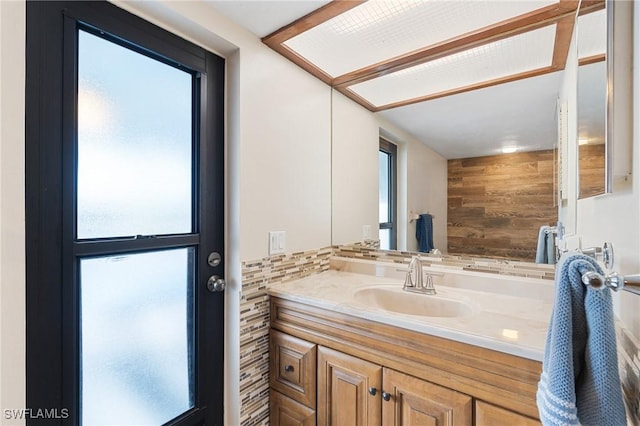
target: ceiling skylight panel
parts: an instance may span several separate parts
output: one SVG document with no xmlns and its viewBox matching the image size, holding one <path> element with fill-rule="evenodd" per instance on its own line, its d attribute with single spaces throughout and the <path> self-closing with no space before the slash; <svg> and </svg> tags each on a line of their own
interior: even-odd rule
<svg viewBox="0 0 640 426">
<path fill-rule="evenodd" d="M 420 1 L 396 0 L 371 0 L 288 40 L 284 44 L 305 59 L 334 77 L 453 38 L 558 2 L 550 0 L 492 1 L 470 0 L 424 0 Z"/>
<path fill-rule="evenodd" d="M 584 58 L 606 53 L 606 10 L 604 9 L 599 11 L 579 16 L 577 28 L 578 48 L 578 58 Z"/>
<path fill-rule="evenodd" d="M 348 88 L 377 107 L 403 101 L 440 93 L 529 71 L 548 67 L 552 64 L 556 25 L 555 24 L 471 49 L 357 84 Z"/>
</svg>

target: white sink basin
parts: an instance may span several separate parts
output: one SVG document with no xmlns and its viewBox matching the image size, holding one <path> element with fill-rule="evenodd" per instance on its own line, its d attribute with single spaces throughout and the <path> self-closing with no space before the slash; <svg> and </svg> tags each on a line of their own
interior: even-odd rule
<svg viewBox="0 0 640 426">
<path fill-rule="evenodd" d="M 472 313 L 472 309 L 470 305 L 461 301 L 443 298 L 436 295 L 430 295 L 414 293 L 403 291 L 401 287 L 369 287 L 357 291 L 354 295 L 358 301 L 367 305 L 393 312 L 410 315 L 430 317 L 461 317 Z"/>
</svg>

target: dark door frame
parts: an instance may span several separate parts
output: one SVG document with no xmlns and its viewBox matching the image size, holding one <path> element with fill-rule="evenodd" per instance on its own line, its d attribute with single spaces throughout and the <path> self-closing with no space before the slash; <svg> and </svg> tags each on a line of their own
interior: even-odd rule
<svg viewBox="0 0 640 426">
<path fill-rule="evenodd" d="M 26 161 L 26 367 L 27 407 L 69 413 L 58 420 L 60 424 L 78 425 L 78 307 L 74 268 L 70 265 L 75 245 L 73 238 L 75 170 L 74 144 L 75 128 L 68 115 L 75 113 L 76 94 L 69 82 L 75 79 L 75 68 L 68 62 L 74 60 L 77 24 L 113 35 L 112 40 L 175 66 L 182 66 L 196 74 L 200 93 L 193 93 L 200 103 L 201 113 L 194 122 L 201 129 L 196 137 L 198 154 L 194 156 L 194 169 L 209 177 L 193 186 L 201 191 L 194 195 L 197 230 L 199 280 L 196 284 L 196 310 L 204 323 L 217 325 L 204 340 L 206 330 L 198 328 L 198 353 L 207 355 L 196 359 L 197 408 L 184 418 L 188 424 L 223 424 L 224 330 L 223 325 L 224 295 L 207 293 L 206 280 L 211 273 L 224 277 L 224 261 L 214 269 L 207 264 L 206 253 L 214 251 L 224 254 L 224 60 L 217 56 L 105 1 L 68 2 L 27 1 L 26 75 Z M 133 243 L 133 249 L 139 251 L 163 247 L 160 239 L 143 239 Z M 53 424 L 52 419 L 28 419 L 28 425 Z"/>
</svg>

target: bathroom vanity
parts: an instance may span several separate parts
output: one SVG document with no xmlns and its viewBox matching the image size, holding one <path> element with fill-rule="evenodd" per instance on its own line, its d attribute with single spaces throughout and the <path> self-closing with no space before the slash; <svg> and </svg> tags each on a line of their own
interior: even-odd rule
<svg viewBox="0 0 640 426">
<path fill-rule="evenodd" d="M 551 303 L 547 298 L 529 298 L 436 285 L 438 294 L 434 296 L 405 293 L 412 299 L 403 298 L 402 282 L 397 279 L 336 271 L 328 271 L 305 279 L 275 285 L 270 290 L 271 331 L 270 336 L 270 409 L 272 425 L 489 425 L 494 426 L 539 425 L 535 396 Z M 548 280 L 532 280 L 524 285 L 549 286 Z M 423 315 L 410 310 L 416 306 L 423 306 Z M 379 293 L 379 301 L 370 296 Z"/>
</svg>

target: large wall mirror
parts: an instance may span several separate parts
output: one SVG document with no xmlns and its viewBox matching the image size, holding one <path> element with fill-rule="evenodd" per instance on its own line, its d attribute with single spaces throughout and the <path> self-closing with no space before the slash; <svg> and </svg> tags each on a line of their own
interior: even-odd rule
<svg viewBox="0 0 640 426">
<path fill-rule="evenodd" d="M 416 232 L 423 214 L 431 215 L 434 246 L 444 253 L 535 262 L 541 227 L 555 226 L 558 216 L 557 178 L 558 104 L 565 83 L 564 64 L 571 40 L 576 14 L 575 10 L 561 12 L 551 26 L 540 25 L 538 34 L 523 30 L 516 41 L 507 36 L 500 43 L 471 47 L 460 56 L 477 57 L 475 61 L 445 67 L 454 59 L 427 61 L 417 71 L 411 68 L 353 85 L 337 89 L 333 96 L 333 243 L 342 244 L 367 239 L 361 228 L 375 229 L 378 212 L 376 157 L 363 152 L 377 153 L 377 129 L 388 140 L 398 145 L 399 170 L 397 223 L 398 250 L 418 251 Z M 459 79 L 462 67 L 470 80 L 465 85 L 434 88 L 432 94 L 420 93 L 422 78 L 434 87 L 432 73 L 442 80 L 449 72 Z M 370 121 L 364 113 L 361 117 L 348 98 L 353 99 L 347 89 L 367 98 L 374 108 L 361 107 L 361 111 L 374 110 L 377 120 Z M 532 56 L 540 55 L 535 64 L 518 63 L 522 58 L 517 52 L 526 52 Z M 416 102 L 401 102 L 398 97 L 407 95 Z M 371 214 L 349 214 L 361 210 L 365 205 Z M 496 56 L 483 57 L 482 47 Z M 349 151 L 359 145 L 358 156 Z M 364 170 L 365 157 L 372 166 Z M 482 80 L 485 75 L 492 75 L 492 80 Z M 548 13 L 550 3 L 543 5 Z M 523 41 L 527 46 L 516 47 Z"/>
<path fill-rule="evenodd" d="M 578 70 L 577 80 L 578 154 L 578 197 L 582 199 L 604 194 L 607 188 L 606 181 L 606 130 L 607 70 L 606 52 L 607 44 L 607 17 L 605 4 L 597 4 L 589 8 L 582 8 L 577 20 L 576 30 L 577 34 Z"/>
<path fill-rule="evenodd" d="M 558 197 L 558 136 L 563 126 L 577 125 L 579 111 L 589 135 L 585 151 L 581 180 L 586 183 L 588 173 L 601 174 L 597 140 L 602 140 L 602 124 L 591 117 L 602 118 L 602 84 L 595 93 L 585 89 L 597 86 L 586 79 L 601 79 L 601 67 L 607 63 L 590 55 L 577 67 L 576 26 L 588 28 L 605 6 L 605 0 L 584 0 L 577 2 L 546 0 L 495 2 L 412 2 L 398 1 L 377 2 L 329 2 L 316 11 L 262 39 L 265 43 L 332 87 L 332 241 L 334 245 L 379 240 L 379 146 L 381 138 L 397 145 L 397 208 L 393 223 L 398 250 L 417 251 L 416 228 L 422 215 L 430 215 L 434 246 L 444 253 L 535 261 L 542 227 L 552 227 L 557 221 L 562 197 Z M 568 85 L 573 91 L 567 124 L 559 119 Z M 580 198 L 603 192 L 599 181 L 579 193 Z M 570 173 L 563 185 L 576 186 L 577 173 Z M 569 142 L 577 146 L 577 130 Z M 575 66 L 565 69 L 569 56 Z M 576 190 L 569 203 L 579 198 Z M 577 19 L 579 7 L 585 17 Z M 581 90 L 576 96 L 578 78 Z"/>
</svg>

